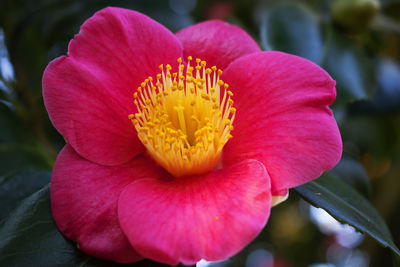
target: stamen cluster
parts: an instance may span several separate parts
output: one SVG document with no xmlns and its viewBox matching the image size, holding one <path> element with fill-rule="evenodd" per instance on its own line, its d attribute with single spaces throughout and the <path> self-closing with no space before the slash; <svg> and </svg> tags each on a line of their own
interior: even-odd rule
<svg viewBox="0 0 400 267">
<path fill-rule="evenodd" d="M 138 132 L 138 137 L 146 147 L 153 159 L 175 177 L 204 173 L 217 167 L 221 157 L 223 147 L 233 135 L 229 134 L 233 129 L 233 123 L 236 110 L 233 106 L 232 92 L 228 90 L 228 84 L 219 79 L 222 71 L 215 67 L 207 68 L 206 62 L 199 59 L 195 59 L 196 65 L 191 67 L 192 59 L 189 55 L 186 67 L 182 62 L 182 58 L 178 59 L 178 72 L 171 73 L 172 67 L 168 64 L 159 66 L 161 73 L 157 75 L 156 80 L 148 76 L 134 94 L 134 103 L 137 108 L 137 113 L 128 115 Z"/>
</svg>

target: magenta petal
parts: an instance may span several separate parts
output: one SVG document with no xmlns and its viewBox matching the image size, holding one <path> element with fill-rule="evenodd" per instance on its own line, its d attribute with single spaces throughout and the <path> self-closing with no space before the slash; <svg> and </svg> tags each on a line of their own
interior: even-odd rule
<svg viewBox="0 0 400 267">
<path fill-rule="evenodd" d="M 336 96 L 335 83 L 325 71 L 310 61 L 299 57 L 278 52 L 263 52 L 246 56 L 235 61 L 226 69 L 221 78 L 230 85 L 237 110 L 234 126 L 233 137 L 224 148 L 224 165 L 231 165 L 246 159 L 257 159 L 265 165 L 271 178 L 272 195 L 281 195 L 281 191 L 297 186 L 320 176 L 323 171 L 331 169 L 341 157 L 342 147 L 341 137 L 335 120 L 328 106 L 332 103 Z"/>
<path fill-rule="evenodd" d="M 204 176 L 182 178 L 169 181 L 158 179 L 146 179 L 135 181 L 125 188 L 120 197 L 118 207 L 118 213 L 121 226 L 133 247 L 142 255 L 147 258 L 174 265 L 180 262 L 187 264 L 193 264 L 202 259 L 214 261 L 225 259 L 239 251 L 257 236 L 268 220 L 271 204 L 270 184 L 268 174 L 264 166 L 260 162 L 253 160 L 248 160 L 225 169 L 215 171 Z"/>
<path fill-rule="evenodd" d="M 53 217 L 59 229 L 67 238 L 77 241 L 81 250 L 89 254 L 97 257 L 124 263 L 137 261 L 143 258 L 130 245 L 119 225 L 117 210 L 117 202 L 120 194 L 124 187 L 136 179 L 144 177 L 151 177 L 155 175 L 155 167 L 151 161 L 139 156 L 126 164 L 114 167 L 97 165 L 81 157 L 67 144 L 57 157 L 51 181 L 51 201 Z"/>
<path fill-rule="evenodd" d="M 248 54 L 261 51 L 256 42 L 243 30 L 239 27 L 219 20 L 210 20 L 190 26 L 176 33 L 176 35 L 182 43 L 185 57 L 190 56 L 194 58 L 200 58 L 206 61 L 208 66 L 216 65 L 219 68 L 223 69 L 227 67 L 229 63 L 238 58 Z"/>
<path fill-rule="evenodd" d="M 79 34 L 70 42 L 68 56 L 58 58 L 50 63 L 46 69 L 43 78 L 43 93 L 45 105 L 53 124 L 81 156 L 104 165 L 116 165 L 127 161 L 145 149 L 137 138 L 137 134 L 127 115 L 136 112 L 133 100 L 132 94 L 145 78 L 157 74 L 159 64 L 174 63 L 182 54 L 182 48 L 178 38 L 164 27 L 146 16 L 137 12 L 118 8 L 107 8 L 98 12 L 84 23 Z"/>
</svg>

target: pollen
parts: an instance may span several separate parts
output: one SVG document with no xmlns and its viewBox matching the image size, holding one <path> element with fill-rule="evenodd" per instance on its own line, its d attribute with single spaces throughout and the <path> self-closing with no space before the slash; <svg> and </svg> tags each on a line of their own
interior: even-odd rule
<svg viewBox="0 0 400 267">
<path fill-rule="evenodd" d="M 151 76 L 144 80 L 133 95 L 133 101 L 137 108 L 137 113 L 128 116 L 136 129 L 140 140 L 155 161 L 175 177 L 179 177 L 205 173 L 216 168 L 220 162 L 223 148 L 231 137 L 236 110 L 233 106 L 233 93 L 227 89 L 229 85 L 219 78 L 223 72 L 215 66 L 208 68 L 205 60 L 197 59 L 192 63 L 192 57 L 188 56 L 186 66 L 182 62 L 182 58 L 177 59 L 178 64 L 177 72 L 171 72 L 173 68 L 169 64 L 159 66 L 161 72 L 154 80 Z"/>
</svg>

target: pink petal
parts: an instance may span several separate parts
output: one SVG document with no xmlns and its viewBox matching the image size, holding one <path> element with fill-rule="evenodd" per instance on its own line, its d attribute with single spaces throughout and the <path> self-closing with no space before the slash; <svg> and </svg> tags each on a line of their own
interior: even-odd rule
<svg viewBox="0 0 400 267">
<path fill-rule="evenodd" d="M 145 149 L 138 139 L 136 131 L 127 116 L 135 111 L 132 94 L 145 78 L 153 76 L 159 72 L 158 65 L 168 63 L 175 63 L 177 59 L 182 53 L 181 44 L 173 34 L 161 25 L 144 15 L 137 12 L 118 8 L 105 8 L 97 13 L 83 24 L 80 33 L 69 43 L 69 57 L 63 56 L 51 62 L 46 69 L 43 78 L 43 92 L 45 104 L 52 122 L 57 129 L 67 140 L 81 156 L 101 164 L 110 165 L 116 165 L 127 161 Z"/>
<path fill-rule="evenodd" d="M 224 69 L 234 60 L 248 54 L 261 51 L 256 42 L 243 30 L 239 27 L 219 20 L 210 20 L 185 28 L 177 33 L 175 34 L 183 44 L 184 54 L 185 58 L 189 56 L 207 61 L 207 65 L 211 66 L 215 65 L 219 68 Z"/>
<path fill-rule="evenodd" d="M 246 159 L 257 159 L 265 165 L 271 178 L 272 195 L 282 195 L 281 191 L 300 185 L 320 176 L 323 171 L 331 169 L 341 157 L 342 147 L 341 137 L 335 120 L 328 106 L 332 103 L 336 96 L 335 83 L 325 71 L 310 61 L 299 57 L 278 52 L 262 52 L 243 57 L 235 61 L 226 69 L 221 78 L 230 85 L 237 110 L 236 117 L 234 123 L 235 129 L 232 133 L 233 137 L 224 148 L 223 165 L 231 165 Z"/>
<path fill-rule="evenodd" d="M 133 181 L 142 177 L 151 177 L 155 175 L 154 167 L 151 161 L 139 156 L 126 164 L 114 167 L 97 165 L 79 156 L 70 145 L 66 145 L 59 155 L 56 161 L 51 182 L 51 201 L 53 217 L 59 229 L 67 238 L 77 241 L 81 250 L 93 256 L 124 263 L 133 262 L 143 258 L 131 246 L 122 231 L 119 225 L 117 211 L 117 203 L 119 195 L 125 186 Z"/>
<path fill-rule="evenodd" d="M 204 176 L 195 176 L 177 179 L 170 181 L 158 179 L 145 179 L 134 182 L 125 188 L 119 199 L 118 212 L 121 227 L 131 243 L 139 253 L 146 257 L 157 261 L 175 265 L 179 262 L 186 264 L 193 264 L 202 259 L 214 261 L 224 259 L 236 253 L 253 240 L 266 224 L 269 216 L 271 204 L 271 197 L 268 173 L 262 164 L 254 160 L 248 160 L 225 169 L 215 171 Z"/>
</svg>

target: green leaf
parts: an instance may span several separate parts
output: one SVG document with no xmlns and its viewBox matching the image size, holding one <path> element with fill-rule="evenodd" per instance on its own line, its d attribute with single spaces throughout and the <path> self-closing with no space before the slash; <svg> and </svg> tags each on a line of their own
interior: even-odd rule
<svg viewBox="0 0 400 267">
<path fill-rule="evenodd" d="M 351 225 L 361 232 L 369 235 L 385 247 L 389 247 L 393 252 L 400 256 L 400 252 L 394 243 L 390 232 L 386 224 L 372 204 L 360 194 L 350 186 L 338 179 L 337 179 L 326 173 L 316 180 L 295 188 L 294 190 L 302 197 L 313 205 L 324 209 L 336 219 L 341 222 Z"/>
<path fill-rule="evenodd" d="M 43 150 L 35 139 L 31 131 L 26 127 L 25 123 L 17 114 L 11 105 L 0 102 L 0 173 L 4 174 L 25 168 L 51 169 L 52 161 L 43 151 Z"/>
<path fill-rule="evenodd" d="M 21 200 L 32 194 L 50 182 L 51 172 L 49 171 L 44 171 L 29 169 L 25 170 L 22 170 L 7 174 L 0 177 L 0 203 L 2 204 L 2 208 L 0 210 L 0 222 L 18 205 Z"/>
<path fill-rule="evenodd" d="M 366 171 L 362 165 L 357 161 L 349 157 L 344 156 L 340 161 L 329 173 L 333 176 L 342 180 L 354 188 L 365 197 L 368 198 L 371 194 L 371 189 L 370 180 Z"/>
<path fill-rule="evenodd" d="M 0 232 L 0 266 L 13 266 L 17 267 L 32 266 L 76 266 L 97 267 L 101 266 L 120 267 L 149 266 L 160 267 L 165 265 L 146 260 L 131 264 L 119 264 L 91 257 L 79 251 L 74 243 L 66 240 L 58 230 L 52 218 L 51 213 L 49 191 L 48 185 L 24 200 L 18 208 L 12 212 L 7 220 L 1 225 Z"/>
<path fill-rule="evenodd" d="M 48 185 L 41 190 L 24 200 L 18 208 L 12 213 L 7 221 L 2 225 L 0 232 L 0 266 L 57 266 L 64 264 L 63 266 L 74 266 L 84 262 L 85 258 L 74 249 L 74 245 L 66 241 L 58 231 L 52 219 L 50 210 L 49 189 Z"/>
<path fill-rule="evenodd" d="M 317 63 L 319 63 L 321 59 L 323 48 L 321 33 L 320 32 L 318 19 L 312 12 L 301 5 L 297 4 L 285 4 L 283 5 L 279 5 L 268 10 L 263 22 L 261 30 L 261 36 L 262 44 L 265 50 L 277 50 L 297 55 L 308 59 Z"/>
<path fill-rule="evenodd" d="M 337 97 L 334 103 L 341 104 L 345 104 L 359 100 L 372 98 L 376 88 L 375 76 L 371 60 L 366 55 L 363 49 L 352 40 L 334 31 L 332 27 L 328 27 L 327 32 L 328 36 L 322 66 L 332 77 L 336 81 Z"/>
<path fill-rule="evenodd" d="M 10 106 L 5 104 L 4 102 L 0 102 L 0 143 L 14 143 L 33 144 L 34 140 L 33 136 L 25 126 L 22 120 Z"/>
<path fill-rule="evenodd" d="M 34 147 L 21 145 L 17 144 L 0 144 L 0 173 L 11 173 L 18 170 L 26 168 L 48 169 L 52 167 L 51 166 L 44 156 Z"/>
</svg>

